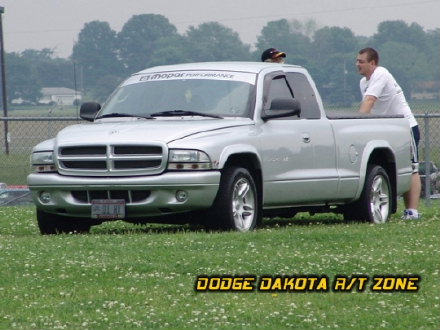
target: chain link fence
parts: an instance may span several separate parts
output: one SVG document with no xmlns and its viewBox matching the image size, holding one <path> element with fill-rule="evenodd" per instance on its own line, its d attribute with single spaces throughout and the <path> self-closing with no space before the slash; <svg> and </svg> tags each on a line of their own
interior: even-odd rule
<svg viewBox="0 0 440 330">
<path fill-rule="evenodd" d="M 440 168 L 439 170 L 440 162 L 440 113 L 434 114 L 424 113 L 426 114 L 415 114 L 420 128 L 421 136 L 419 146 L 420 171 L 422 183 L 422 197 L 428 196 L 430 200 L 432 197 L 440 198 Z"/>
<path fill-rule="evenodd" d="M 29 158 L 33 146 L 42 141 L 52 138 L 62 129 L 67 126 L 78 123 L 86 124 L 88 123 L 76 117 L 38 117 L 24 116 L 22 117 L 0 117 L 0 144 L 0 183 L 5 183 L 9 186 L 20 186 L 26 184 L 26 177 L 30 172 Z M 422 109 L 420 107 L 414 112 L 420 127 L 421 137 L 419 148 L 419 158 L 421 162 L 422 190 L 422 197 L 428 196 L 427 201 L 430 202 L 431 198 L 440 198 L 440 105 L 431 106 L 430 108 Z M 353 108 L 353 112 L 358 110 Z"/>
</svg>

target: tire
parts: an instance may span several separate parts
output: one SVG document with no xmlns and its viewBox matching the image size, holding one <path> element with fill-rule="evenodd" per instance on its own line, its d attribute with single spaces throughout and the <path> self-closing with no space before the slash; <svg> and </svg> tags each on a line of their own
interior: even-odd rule
<svg viewBox="0 0 440 330">
<path fill-rule="evenodd" d="M 247 169 L 239 167 L 229 167 L 224 170 L 221 177 L 219 191 L 209 213 L 211 214 L 206 224 L 208 228 L 239 231 L 244 232 L 253 230 L 261 221 L 261 207 L 256 185 L 254 179 Z"/>
<path fill-rule="evenodd" d="M 353 204 L 347 206 L 344 213 L 344 220 L 356 220 L 365 221 L 377 224 L 384 223 L 388 221 L 392 209 L 393 193 L 390 181 L 386 171 L 381 166 L 373 165 L 367 168 L 365 184 L 359 200 Z"/>
<path fill-rule="evenodd" d="M 43 211 L 37 209 L 37 220 L 40 231 L 41 234 L 46 235 L 54 234 L 71 233 L 88 233 L 91 227 L 91 223 L 86 220 L 75 218 L 62 216 L 54 214 L 47 213 Z"/>
</svg>

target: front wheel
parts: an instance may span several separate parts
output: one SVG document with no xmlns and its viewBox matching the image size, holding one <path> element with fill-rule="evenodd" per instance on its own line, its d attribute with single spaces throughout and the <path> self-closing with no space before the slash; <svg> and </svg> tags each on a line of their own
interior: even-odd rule
<svg viewBox="0 0 440 330">
<path fill-rule="evenodd" d="M 82 219 L 74 218 L 53 214 L 47 213 L 43 211 L 37 209 L 37 220 L 40 231 L 41 234 L 46 235 L 54 234 L 71 233 L 88 233 L 90 230 L 92 224 L 86 220 Z"/>
<path fill-rule="evenodd" d="M 360 199 L 354 204 L 347 207 L 344 217 L 347 220 L 360 220 L 378 224 L 387 222 L 390 214 L 393 198 L 393 194 L 389 178 L 387 173 L 380 165 L 368 166 L 364 187 Z"/>
<path fill-rule="evenodd" d="M 261 220 L 261 207 L 255 182 L 252 176 L 247 169 L 238 167 L 230 167 L 225 169 L 222 175 L 218 194 L 211 209 L 211 216 L 209 220 L 208 227 L 229 230 L 244 231 L 242 232 L 253 230 Z"/>
</svg>

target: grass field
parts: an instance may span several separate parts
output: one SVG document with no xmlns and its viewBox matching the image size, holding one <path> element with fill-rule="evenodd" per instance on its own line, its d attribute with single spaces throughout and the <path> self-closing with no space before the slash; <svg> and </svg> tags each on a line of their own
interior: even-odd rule
<svg viewBox="0 0 440 330">
<path fill-rule="evenodd" d="M 178 226 L 138 226 L 117 222 L 96 226 L 89 235 L 39 236 L 33 207 L 0 207 L 0 329 L 391 329 L 438 329 L 440 325 L 439 303 L 440 287 L 440 214 L 437 200 L 434 206 L 422 207 L 423 221 L 402 221 L 397 213 L 390 222 L 384 225 L 372 225 L 364 223 L 346 223 L 337 216 L 324 214 L 311 218 L 307 213 L 300 213 L 292 220 L 267 220 L 262 229 L 247 233 L 223 232 L 206 232 Z M 365 274 L 371 279 L 376 275 L 417 275 L 421 277 L 418 292 L 373 292 L 370 288 L 371 280 L 365 291 L 338 292 L 263 292 L 256 290 L 249 292 L 195 292 L 194 286 L 198 275 L 272 275 L 326 275 L 331 280 L 340 275 Z"/>
</svg>

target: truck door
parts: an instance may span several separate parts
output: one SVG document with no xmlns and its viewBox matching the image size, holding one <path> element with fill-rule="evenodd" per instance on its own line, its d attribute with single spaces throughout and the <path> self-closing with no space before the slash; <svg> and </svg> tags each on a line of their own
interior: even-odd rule
<svg viewBox="0 0 440 330">
<path fill-rule="evenodd" d="M 286 206 L 301 203 L 307 204 L 319 201 L 332 201 L 337 199 L 338 176 L 336 169 L 336 152 L 333 133 L 327 118 L 322 118 L 318 103 L 306 76 L 301 73 L 279 73 L 266 77 L 264 89 L 263 111 L 269 109 L 272 100 L 276 98 L 294 97 L 301 103 L 301 117 L 287 117 L 268 120 L 262 126 L 261 142 L 263 159 L 264 175 L 264 206 Z"/>
</svg>

